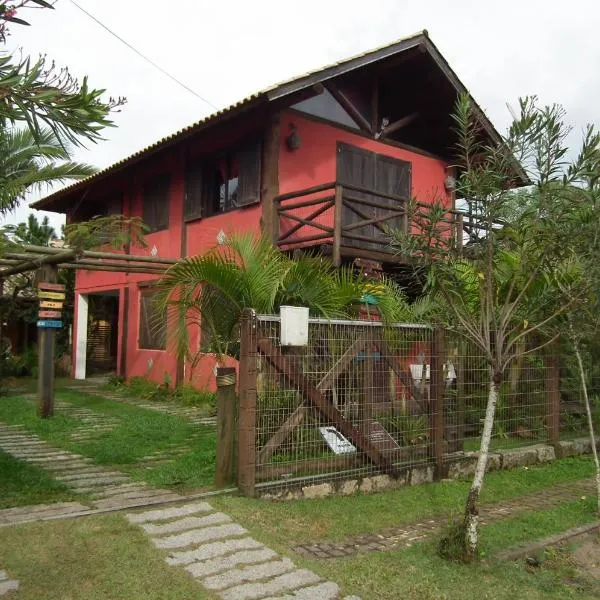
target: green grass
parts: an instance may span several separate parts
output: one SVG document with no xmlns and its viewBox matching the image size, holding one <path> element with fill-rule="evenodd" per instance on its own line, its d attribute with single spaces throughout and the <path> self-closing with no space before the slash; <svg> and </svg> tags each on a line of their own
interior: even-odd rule
<svg viewBox="0 0 600 600">
<path fill-rule="evenodd" d="M 75 499 L 75 495 L 69 491 L 67 487 L 60 482 L 53 479 L 42 470 L 14 458 L 0 450 L 0 508 L 66 501 Z"/>
<path fill-rule="evenodd" d="M 108 516 L 66 520 L 0 528 L 0 565 L 7 570 L 9 577 L 20 580 L 19 600 L 182 600 L 186 599 L 209 600 L 217 597 L 207 592 L 182 569 L 166 566 L 163 554 L 155 549 L 139 528 L 131 526 L 120 516 Z"/>
<path fill-rule="evenodd" d="M 43 420 L 38 417 L 35 403 L 18 395 L 0 398 L 0 420 L 10 424 L 19 424 L 53 445 L 91 458 L 100 464 L 115 467 L 149 483 L 191 489 L 206 488 L 212 485 L 214 476 L 215 432 L 211 427 L 202 428 L 199 436 L 193 437 L 199 428 L 182 418 L 145 409 L 132 405 L 77 391 L 63 390 L 57 392 L 56 398 L 76 406 L 86 408 L 117 420 L 117 427 L 87 441 L 74 441 L 69 437 L 82 423 L 77 419 L 58 413 L 52 418 Z M 164 451 L 188 445 L 190 450 L 170 464 L 148 467 L 136 465 L 142 458 L 158 451 Z"/>
<path fill-rule="evenodd" d="M 353 535 L 376 531 L 392 526 L 419 520 L 432 516 L 460 514 L 469 486 L 469 481 L 445 481 L 374 494 L 327 498 L 318 500 L 275 503 L 232 496 L 215 497 L 212 502 L 222 510 L 229 511 L 244 523 L 256 526 L 271 534 L 282 533 L 286 538 L 300 541 L 328 539 L 337 540 Z M 592 476 L 595 471 L 590 457 L 577 457 L 557 461 L 544 465 L 489 473 L 486 477 L 481 501 L 494 502 L 534 492 L 543 488 L 562 481 L 573 481 Z"/>
</svg>

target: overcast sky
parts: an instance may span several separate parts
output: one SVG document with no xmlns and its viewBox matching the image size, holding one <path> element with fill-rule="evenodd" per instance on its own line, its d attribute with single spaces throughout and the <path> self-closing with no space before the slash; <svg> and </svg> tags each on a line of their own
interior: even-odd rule
<svg viewBox="0 0 600 600">
<path fill-rule="evenodd" d="M 88 75 L 92 86 L 108 89 L 106 94 L 127 96 L 128 104 L 114 118 L 117 127 L 105 132 L 106 140 L 77 152 L 76 158 L 102 168 L 187 125 L 266 86 L 425 29 L 461 79 L 501 132 L 509 120 L 505 102 L 515 103 L 518 96 L 537 94 L 544 103 L 563 103 L 577 133 L 588 121 L 600 125 L 600 42 L 600 3 L 596 0 L 505 0 L 498 2 L 459 0 L 369 0 L 365 2 L 353 0 L 220 0 L 76 0 L 95 17 L 214 105 L 210 106 L 164 76 L 75 7 L 70 0 L 58 0 L 55 10 L 28 10 L 21 13 L 33 27 L 12 26 L 8 48 L 21 47 L 32 56 L 43 52 L 78 76 Z M 21 222 L 30 210 L 24 205 L 5 221 Z M 50 214 L 54 226 L 64 222 L 64 217 Z"/>
</svg>

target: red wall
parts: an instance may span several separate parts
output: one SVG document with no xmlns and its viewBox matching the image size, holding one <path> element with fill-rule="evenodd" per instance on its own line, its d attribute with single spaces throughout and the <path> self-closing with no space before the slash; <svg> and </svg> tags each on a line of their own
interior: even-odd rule
<svg viewBox="0 0 600 600">
<path fill-rule="evenodd" d="M 336 180 L 336 145 L 339 140 L 371 151 L 412 162 L 412 194 L 424 203 L 441 196 L 448 204 L 450 200 L 444 189 L 445 169 L 447 165 L 443 161 L 357 135 L 330 125 L 313 121 L 293 112 L 287 112 L 282 115 L 279 160 L 279 189 L 281 194 Z M 100 186 L 86 201 L 92 202 L 114 192 L 124 194 L 123 211 L 125 215 L 142 216 L 141 189 L 146 178 L 167 171 L 171 174 L 169 229 L 147 235 L 147 248 L 132 248 L 132 253 L 150 255 L 154 247 L 158 257 L 179 258 L 182 254 L 182 244 L 185 153 L 196 154 L 209 152 L 211 148 L 224 147 L 245 134 L 258 124 L 244 122 L 225 134 L 213 135 L 210 139 L 191 141 L 186 147 L 180 146 L 167 150 L 159 156 L 131 168 Z M 119 331 L 118 364 L 121 369 L 123 351 L 126 355 L 127 377 L 144 376 L 161 383 L 166 375 L 173 384 L 176 379 L 177 360 L 168 343 L 167 350 L 144 350 L 138 348 L 140 292 L 139 283 L 155 279 L 153 275 L 77 271 L 76 293 L 87 293 L 114 290 L 120 291 L 119 324 L 122 328 L 125 311 L 122 291 L 129 288 L 129 303 L 127 311 L 128 333 L 124 348 L 122 342 L 123 332 Z M 217 237 L 221 231 L 226 235 L 233 232 L 248 231 L 259 234 L 262 208 L 259 204 L 187 223 L 185 250 L 187 256 L 202 254 L 217 244 Z M 202 388 L 214 389 L 214 369 L 216 361 L 213 355 L 204 355 L 194 370 L 186 364 L 184 380 Z M 284 143 L 290 122 L 294 122 L 302 141 L 300 148 L 290 153 Z M 321 222 L 331 225 L 333 221 L 333 210 L 320 216 Z M 199 340 L 197 328 L 192 333 L 193 349 L 197 349 Z M 316 229 L 303 228 L 299 235 L 319 233 Z M 75 317 L 73 340 L 76 340 L 77 317 Z M 303 209 L 303 215 L 312 212 L 316 207 Z M 230 366 L 236 362 L 228 359 L 223 365 Z"/>
<path fill-rule="evenodd" d="M 279 182 L 281 194 L 300 190 L 324 183 L 335 181 L 337 168 L 337 142 L 343 142 L 367 150 L 410 162 L 412 166 L 412 195 L 425 204 L 441 199 L 447 207 L 451 205 L 451 199 L 444 186 L 448 164 L 441 160 L 355 134 L 343 129 L 304 117 L 297 112 L 290 111 L 283 114 L 281 122 L 281 131 L 279 167 Z M 285 143 L 285 135 L 290 129 L 290 123 L 294 123 L 301 140 L 300 148 L 293 151 L 288 150 Z M 333 226 L 333 209 L 329 209 L 315 220 L 320 223 L 329 226 Z M 306 226 L 289 238 L 323 233 L 317 229 Z M 284 232 L 297 222 L 282 218 L 279 231 Z M 295 211 L 300 216 L 305 217 L 319 206 L 311 206 Z M 332 190 L 301 198 L 304 200 L 332 195 Z M 286 203 L 292 204 L 296 201 L 292 199 Z M 314 244 L 324 243 L 320 240 Z"/>
</svg>

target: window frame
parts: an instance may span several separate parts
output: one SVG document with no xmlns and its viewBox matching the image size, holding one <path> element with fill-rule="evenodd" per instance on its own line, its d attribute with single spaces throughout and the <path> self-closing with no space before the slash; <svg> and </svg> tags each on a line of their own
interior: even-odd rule
<svg viewBox="0 0 600 600">
<path fill-rule="evenodd" d="M 161 172 L 163 173 L 155 174 L 145 180 L 141 192 L 141 205 L 142 219 L 145 225 L 150 229 L 149 233 L 168 230 L 170 225 L 170 212 L 171 190 L 172 181 L 171 174 L 167 172 Z M 162 186 L 164 186 L 162 199 L 165 209 L 165 220 L 155 224 L 148 223 L 147 218 L 148 202 L 152 201 L 160 203 L 161 199 L 157 191 Z"/>
</svg>

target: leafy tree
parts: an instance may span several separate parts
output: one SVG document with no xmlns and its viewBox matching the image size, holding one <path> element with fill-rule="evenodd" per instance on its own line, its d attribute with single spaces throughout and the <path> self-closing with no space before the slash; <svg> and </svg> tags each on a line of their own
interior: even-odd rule
<svg viewBox="0 0 600 600">
<path fill-rule="evenodd" d="M 550 208 L 567 197 L 585 170 L 585 164 L 594 148 L 585 142 L 577 159 L 569 163 L 560 125 L 563 114 L 558 106 L 539 107 L 535 98 L 526 98 L 520 102 L 520 113 L 511 126 L 502 146 L 492 146 L 484 142 L 478 116 L 467 96 L 458 99 L 454 117 L 458 138 L 458 167 L 457 196 L 466 202 L 475 218 L 474 228 L 479 230 L 461 255 L 451 247 L 447 208 L 440 202 L 427 209 L 415 209 L 414 220 L 423 235 L 394 234 L 395 245 L 401 253 L 429 266 L 429 285 L 447 306 L 447 324 L 481 351 L 489 366 L 488 397 L 476 470 L 466 503 L 463 521 L 453 534 L 453 540 L 443 540 L 443 549 L 454 548 L 463 560 L 473 560 L 477 555 L 479 536 L 478 500 L 482 488 L 501 381 L 511 362 L 524 352 L 522 341 L 536 337 L 571 306 L 581 292 L 567 281 L 572 299 L 565 302 L 555 294 L 556 264 L 555 224 L 551 220 Z M 512 222 L 504 222 L 515 196 L 512 189 L 518 177 L 530 184 L 530 192 L 536 200 L 526 204 L 530 207 Z M 536 342 L 526 352 L 531 352 L 548 344 L 550 340 Z"/>
<path fill-rule="evenodd" d="M 391 321 L 400 320 L 408 315 L 409 309 L 401 291 L 393 282 L 386 280 L 373 285 L 349 269 L 334 269 L 330 262 L 322 258 L 306 256 L 292 259 L 274 247 L 270 240 L 256 237 L 251 234 L 230 236 L 225 242 L 201 256 L 190 257 L 182 260 L 168 270 L 160 282 L 163 307 L 173 309 L 177 352 L 193 362 L 197 356 L 190 350 L 189 324 L 202 324 L 203 331 L 211 340 L 211 350 L 218 355 L 239 355 L 238 325 L 244 308 L 253 308 L 261 313 L 275 313 L 282 304 L 306 306 L 312 315 L 336 317 L 356 314 L 365 301 L 365 295 L 369 294 L 384 319 Z"/>
<path fill-rule="evenodd" d="M 40 223 L 34 214 L 30 214 L 26 222 L 22 222 L 17 225 L 8 225 L 4 227 L 5 232 L 18 244 L 24 244 L 46 246 L 57 237 L 54 228 L 50 225 L 48 217 L 46 215 Z"/>
<path fill-rule="evenodd" d="M 0 56 L 0 123 L 5 129 L 11 123 L 25 123 L 35 139 L 40 140 L 45 129 L 50 129 L 59 143 L 81 145 L 83 140 L 96 141 L 101 139 L 101 130 L 113 124 L 109 117 L 110 113 L 124 104 L 126 100 L 122 98 L 103 100 L 104 90 L 90 87 L 86 76 L 80 81 L 71 75 L 67 68 L 58 68 L 44 56 L 33 59 L 8 53 Z M 16 3 L 0 2 L 0 38 L 4 39 L 6 35 L 6 21 L 29 24 L 16 16 L 24 6 L 32 3 L 43 8 L 51 8 L 48 3 L 37 0 Z"/>
</svg>

